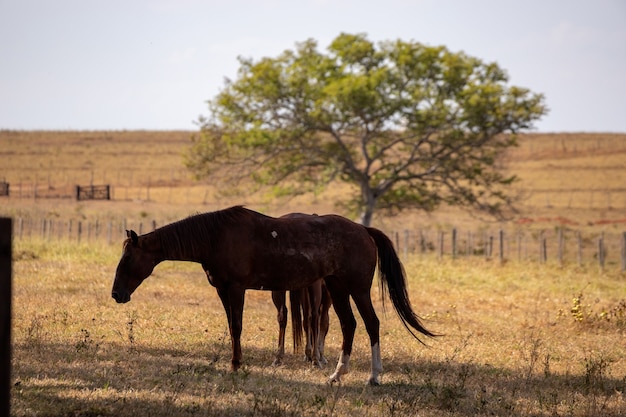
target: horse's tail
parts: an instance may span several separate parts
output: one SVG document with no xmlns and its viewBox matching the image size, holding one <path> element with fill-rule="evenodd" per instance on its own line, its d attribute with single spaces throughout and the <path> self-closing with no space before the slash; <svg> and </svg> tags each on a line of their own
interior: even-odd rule
<svg viewBox="0 0 626 417">
<path fill-rule="evenodd" d="M 416 330 L 424 335 L 431 337 L 439 336 L 425 328 L 421 321 L 421 319 L 413 310 L 408 295 L 404 270 L 391 241 L 382 231 L 370 227 L 366 227 L 367 231 L 373 239 L 378 249 L 378 264 L 380 284 L 382 290 L 383 300 L 387 289 L 388 290 L 390 298 L 396 311 L 407 330 L 419 341 L 423 343 L 411 328 Z"/>
<path fill-rule="evenodd" d="M 290 303 L 291 309 L 292 329 L 293 347 L 294 353 L 298 353 L 302 346 L 303 331 L 302 333 L 303 326 L 302 309 L 303 311 L 302 300 L 302 295 L 303 289 L 289 291 Z"/>
</svg>

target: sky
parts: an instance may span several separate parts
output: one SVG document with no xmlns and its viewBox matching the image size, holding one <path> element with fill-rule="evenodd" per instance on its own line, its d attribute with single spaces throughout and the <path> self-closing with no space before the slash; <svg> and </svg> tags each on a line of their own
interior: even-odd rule
<svg viewBox="0 0 626 417">
<path fill-rule="evenodd" d="M 401 39 L 433 46 L 442 45 L 454 52 L 462 51 L 486 62 L 495 62 L 509 74 L 509 83 L 544 95 L 550 112 L 534 125 L 537 132 L 626 132 L 626 0 L 255 0 L 99 0 L 0 0 L 0 130 L 197 130 L 199 116 L 208 116 L 207 101 L 213 99 L 224 86 L 225 78 L 237 79 L 238 57 L 250 58 L 275 57 L 306 39 L 315 39 L 322 52 L 339 33 L 365 33 L 372 42 Z"/>
</svg>

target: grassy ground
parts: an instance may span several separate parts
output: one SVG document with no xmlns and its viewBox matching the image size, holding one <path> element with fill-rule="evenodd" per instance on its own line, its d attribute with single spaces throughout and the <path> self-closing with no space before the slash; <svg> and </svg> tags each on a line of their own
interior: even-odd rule
<svg viewBox="0 0 626 417">
<path fill-rule="evenodd" d="M 237 374 L 229 371 L 230 348 L 225 317 L 218 298 L 198 265 L 166 262 L 139 288 L 130 304 L 116 305 L 109 294 L 120 248 L 104 245 L 49 244 L 35 240 L 16 242 L 14 250 L 14 337 L 12 414 L 16 416 L 215 416 L 228 415 L 273 416 L 349 416 L 457 416 L 478 415 L 537 416 L 620 416 L 626 414 L 626 361 L 623 341 L 626 328 L 626 294 L 623 275 L 554 265 L 532 268 L 512 262 L 500 267 L 481 258 L 437 261 L 434 257 L 413 255 L 405 262 L 413 305 L 427 319 L 428 327 L 446 335 L 421 345 L 413 340 L 392 311 L 383 314 L 380 303 L 375 304 L 381 318 L 381 346 L 385 371 L 381 387 L 365 387 L 370 361 L 366 333 L 359 319 L 351 372 L 338 387 L 325 384 L 340 350 L 340 335 L 334 314 L 326 347 L 330 363 L 326 370 L 313 369 L 297 355 L 288 355 L 283 366 L 271 367 L 277 338 L 277 326 L 269 292 L 248 292 L 243 331 L 244 366 Z"/>
<path fill-rule="evenodd" d="M 381 347 L 385 370 L 382 387 L 365 387 L 370 362 L 367 336 L 359 318 L 351 371 L 339 387 L 325 384 L 340 350 L 339 327 L 333 312 L 326 353 L 331 363 L 325 370 L 312 369 L 297 355 L 288 355 L 283 366 L 271 368 L 278 332 L 269 293 L 248 292 L 243 333 L 244 367 L 236 374 L 229 372 L 230 348 L 225 315 L 214 290 L 197 264 L 163 263 L 135 294 L 131 303 L 119 306 L 109 297 L 121 246 L 98 241 L 42 240 L 37 233 L 14 242 L 14 306 L 12 414 L 16 416 L 163 416 L 278 415 L 449 416 L 626 416 L 626 346 L 626 282 L 611 248 L 612 264 L 603 271 L 589 261 L 577 267 L 573 243 L 568 242 L 569 260 L 561 266 L 551 256 L 547 264 L 519 262 L 514 254 L 503 264 L 480 257 L 452 259 L 410 253 L 404 258 L 414 306 L 433 330 L 446 334 L 422 346 L 409 335 L 391 310 L 383 316 L 381 303 L 375 304 L 381 320 Z M 242 203 L 273 216 L 295 211 L 344 214 L 334 204 L 347 189 L 337 186 L 320 195 L 277 202 L 260 193 L 221 196 L 219 185 L 195 181 L 181 166 L 181 156 L 192 132 L 0 132 L 0 179 L 11 183 L 12 197 L 0 197 L 0 215 L 17 218 L 86 221 L 128 220 L 129 226 L 155 219 L 161 224 L 195 213 Z M 520 216 L 509 224 L 485 223 L 458 210 L 443 208 L 430 215 L 408 212 L 395 217 L 375 216 L 374 225 L 385 230 L 422 229 L 449 231 L 452 226 L 478 231 L 502 227 L 536 237 L 541 229 L 553 234 L 560 227 L 566 227 L 566 238 L 580 229 L 594 238 L 585 243 L 586 256 L 592 256 L 596 236 L 606 233 L 607 238 L 622 235 L 626 218 L 626 135 L 600 134 L 523 135 L 518 148 L 508 153 L 502 167 L 519 176 Z M 70 198 L 74 184 L 112 184 L 114 201 L 76 202 Z"/>
</svg>

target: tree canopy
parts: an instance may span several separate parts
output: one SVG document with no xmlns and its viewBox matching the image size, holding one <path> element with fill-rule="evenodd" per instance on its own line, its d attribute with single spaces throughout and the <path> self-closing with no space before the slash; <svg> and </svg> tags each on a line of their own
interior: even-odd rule
<svg viewBox="0 0 626 417">
<path fill-rule="evenodd" d="M 516 144 L 516 133 L 532 128 L 534 122 L 547 112 L 543 95 L 534 93 L 525 88 L 509 85 L 508 74 L 495 63 L 487 63 L 461 52 L 451 52 L 445 47 L 398 40 L 373 43 L 363 34 L 342 33 L 333 40 L 324 53 L 319 51 L 317 42 L 310 39 L 274 58 L 251 59 L 239 58 L 240 66 L 236 80 L 226 80 L 224 88 L 209 104 L 210 116 L 200 118 L 200 129 L 186 155 L 186 165 L 200 177 L 222 174 L 232 180 L 247 178 L 289 194 L 319 189 L 334 181 L 343 181 L 354 185 L 357 191 L 343 202 L 357 211 L 363 224 L 370 224 L 374 210 L 398 210 L 408 208 L 432 210 L 443 203 L 483 210 L 497 216 L 512 202 L 506 186 L 516 179 L 499 171 L 496 162 L 503 150 Z"/>
</svg>

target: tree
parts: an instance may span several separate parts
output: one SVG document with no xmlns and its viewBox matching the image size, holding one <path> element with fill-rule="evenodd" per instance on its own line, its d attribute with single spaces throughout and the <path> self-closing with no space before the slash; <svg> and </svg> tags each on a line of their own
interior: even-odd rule
<svg viewBox="0 0 626 417">
<path fill-rule="evenodd" d="M 495 63 L 485 63 L 462 52 L 454 53 L 442 46 L 435 47 L 400 40 L 371 43 L 364 34 L 342 33 L 330 44 L 326 54 L 320 53 L 314 40 L 296 44 L 295 50 L 286 50 L 276 58 L 249 59 L 239 58 L 240 66 L 236 81 L 226 80 L 224 88 L 209 104 L 210 116 L 200 118 L 200 130 L 186 155 L 186 165 L 200 177 L 223 173 L 231 179 L 252 178 L 257 184 L 271 185 L 281 192 L 291 194 L 323 187 L 336 180 L 353 184 L 358 191 L 342 202 L 359 211 L 361 223 L 369 225 L 375 210 L 397 210 L 412 208 L 431 211 L 443 203 L 483 210 L 496 216 L 502 215 L 512 201 L 505 191 L 515 177 L 505 175 L 497 169 L 497 159 L 504 150 L 516 144 L 516 133 L 533 127 L 534 122 L 547 112 L 543 96 L 524 88 L 508 85 L 508 75 Z"/>
</svg>

